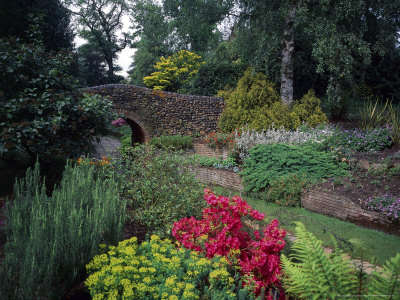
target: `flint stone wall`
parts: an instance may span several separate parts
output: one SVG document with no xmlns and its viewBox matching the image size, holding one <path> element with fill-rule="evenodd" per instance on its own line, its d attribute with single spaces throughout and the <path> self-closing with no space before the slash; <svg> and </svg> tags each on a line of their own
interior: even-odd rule
<svg viewBox="0 0 400 300">
<path fill-rule="evenodd" d="M 87 88 L 83 90 L 85 92 L 105 96 L 112 101 L 116 112 L 123 114 L 137 123 L 142 127 L 146 135 L 146 141 L 151 136 L 179 134 L 184 135 L 191 135 L 195 133 L 208 133 L 216 130 L 218 120 L 224 106 L 224 102 L 222 98 L 200 96 L 186 95 L 156 90 L 132 85 L 114 84 L 105 85 Z"/>
</svg>

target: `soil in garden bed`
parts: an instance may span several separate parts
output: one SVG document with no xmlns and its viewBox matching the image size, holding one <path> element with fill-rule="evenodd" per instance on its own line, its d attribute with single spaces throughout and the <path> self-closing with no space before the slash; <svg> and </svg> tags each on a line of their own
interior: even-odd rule
<svg viewBox="0 0 400 300">
<path fill-rule="evenodd" d="M 400 197 L 400 176 L 391 176 L 386 173 L 376 174 L 372 169 L 383 167 L 390 157 L 390 166 L 395 166 L 400 164 L 400 146 L 392 147 L 383 151 L 370 153 L 357 153 L 355 156 L 354 167 L 349 171 L 350 175 L 348 177 L 332 179 L 328 179 L 324 182 L 316 185 L 312 188 L 326 192 L 331 192 L 337 195 L 346 197 L 350 199 L 356 204 L 364 208 L 366 201 L 369 197 L 374 197 L 386 194 L 394 196 Z M 400 235 L 400 222 L 395 222 L 389 225 L 365 223 L 361 224 L 359 220 L 351 220 L 367 228 L 376 229 L 393 234 Z"/>
</svg>

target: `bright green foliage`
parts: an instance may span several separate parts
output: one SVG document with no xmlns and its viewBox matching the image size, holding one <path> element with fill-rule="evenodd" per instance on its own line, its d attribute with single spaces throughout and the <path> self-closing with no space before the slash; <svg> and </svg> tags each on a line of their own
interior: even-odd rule
<svg viewBox="0 0 400 300">
<path fill-rule="evenodd" d="M 117 247 L 113 246 L 106 248 L 102 245 L 104 253 L 95 257 L 87 266 L 89 276 L 85 283 L 94 299 L 182 299 L 186 300 L 195 299 L 237 299 L 235 286 L 239 277 L 231 274 L 235 273 L 226 259 L 221 257 L 216 257 L 211 260 L 201 256 L 198 252 L 187 250 L 182 247 L 178 250 L 169 239 L 160 240 L 158 236 L 152 235 L 150 241 L 146 241 L 138 245 L 136 237 L 120 242 Z"/>
<path fill-rule="evenodd" d="M 7 242 L 5 246 L 5 257 L 1 267 L 1 293 L 4 299 L 54 299 L 61 298 L 65 290 L 71 288 L 77 281 L 84 270 L 85 265 L 97 252 L 99 242 L 116 243 L 121 236 L 125 219 L 125 204 L 119 199 L 117 187 L 113 176 L 106 178 L 103 167 L 96 167 L 88 165 L 81 165 L 74 167 L 67 165 L 59 187 L 54 190 L 51 198 L 46 195 L 46 189 L 40 178 L 38 163 L 34 170 L 27 170 L 25 179 L 18 181 L 15 186 L 13 200 L 6 203 L 6 226 Z"/>
<path fill-rule="evenodd" d="M 123 181 L 124 186 L 121 192 L 131 205 L 131 217 L 136 221 L 161 234 L 167 233 L 172 223 L 177 221 L 184 217 L 196 215 L 201 211 L 202 207 L 198 203 L 201 196 L 201 189 L 200 185 L 189 171 L 187 162 L 182 159 L 182 155 L 159 150 L 147 145 L 139 145 L 134 148 L 131 147 L 123 149 L 122 160 L 116 163 L 114 170 L 118 172 L 119 179 Z"/>
<path fill-rule="evenodd" d="M 322 242 L 309 232 L 302 223 L 296 222 L 295 234 L 297 238 L 294 242 L 292 248 L 296 252 L 288 258 L 282 254 L 281 257 L 283 272 L 284 272 L 283 281 L 285 289 L 288 293 L 299 299 L 335 299 L 352 295 L 357 299 L 372 297 L 384 297 L 384 299 L 398 299 L 400 291 L 400 253 L 385 263 L 382 272 L 375 272 L 371 275 L 365 276 L 362 269 L 356 269 L 352 267 L 349 260 L 337 246 L 336 241 L 334 251 L 330 254 L 325 254 L 322 246 Z"/>
<path fill-rule="evenodd" d="M 228 90 L 220 91 L 218 95 L 224 97 L 226 102 L 226 108 L 222 113 L 218 125 L 224 131 L 230 132 L 236 128 L 240 128 L 247 125 L 250 129 L 260 130 L 269 128 L 273 126 L 276 128 L 283 127 L 287 129 L 292 129 L 296 128 L 305 122 L 314 126 L 328 121 L 320 106 L 320 101 L 315 96 L 314 92 L 310 91 L 294 104 L 293 109 L 283 103 L 273 84 L 269 82 L 264 74 L 260 73 L 254 73 L 251 69 L 247 69 L 234 90 Z"/>
<path fill-rule="evenodd" d="M 336 249 L 329 255 L 325 254 L 322 246 L 322 242 L 313 235 L 307 231 L 302 223 L 297 223 L 295 234 L 297 238 L 291 248 L 296 252 L 290 257 L 297 262 L 292 261 L 282 254 L 281 257 L 282 267 L 285 275 L 283 279 L 285 290 L 290 293 L 301 299 L 336 299 L 340 295 L 353 295 L 357 287 L 357 278 L 355 273 L 350 264 L 349 259 L 345 257 L 340 249 Z"/>
<path fill-rule="evenodd" d="M 286 206 L 292 206 L 296 207 L 301 205 L 301 198 L 302 190 L 304 185 L 304 181 L 301 178 L 294 174 L 288 174 L 290 175 L 283 176 L 277 179 L 272 181 L 268 190 L 267 195 L 267 201 L 274 202 L 279 205 Z"/>
<path fill-rule="evenodd" d="M 308 93 L 303 96 L 300 100 L 296 101 L 293 107 L 293 113 L 296 114 L 301 121 L 307 123 L 309 127 L 314 127 L 321 124 L 327 123 L 328 119 L 321 109 L 321 102 L 315 95 L 314 90 L 309 90 Z"/>
<path fill-rule="evenodd" d="M 249 154 L 249 158 L 245 159 L 243 172 L 242 173 L 246 191 L 252 191 L 256 192 L 265 190 L 271 185 L 272 181 L 289 174 L 295 174 L 306 179 L 317 180 L 324 178 L 345 176 L 347 165 L 334 160 L 330 154 L 317 151 L 308 146 L 299 146 L 283 144 L 273 144 L 271 145 L 257 145 L 250 149 Z"/>
<path fill-rule="evenodd" d="M 14 39 L 0 40 L 0 152 L 18 149 L 27 152 L 34 160 L 37 154 L 41 157 L 54 157 L 54 155 L 63 155 L 67 157 L 79 154 L 88 150 L 96 135 L 106 131 L 112 119 L 111 102 L 98 96 L 81 95 L 70 73 L 73 63 L 73 58 L 69 53 L 63 52 L 48 54 L 39 41 L 34 44 L 24 44 Z"/>
<path fill-rule="evenodd" d="M 279 95 L 275 89 L 274 85 L 268 81 L 266 76 L 261 73 L 254 73 L 251 69 L 247 69 L 234 90 L 230 91 L 222 91 L 217 95 L 224 97 L 226 102 L 226 108 L 222 113 L 219 122 L 219 126 L 223 131 L 230 132 L 237 128 L 244 127 L 247 123 L 252 128 L 256 125 L 254 121 L 262 108 L 268 109 L 273 103 L 281 101 Z"/>
<path fill-rule="evenodd" d="M 178 92 L 182 85 L 191 79 L 197 73 L 199 68 L 204 62 L 201 61 L 201 57 L 194 53 L 184 50 L 178 52 L 167 58 L 161 57 L 154 67 L 160 71 L 153 72 L 150 76 L 143 77 L 143 82 L 148 86 L 158 90 L 162 90 L 174 92 Z"/>
<path fill-rule="evenodd" d="M 150 144 L 157 148 L 163 149 L 167 149 L 169 148 L 175 150 L 179 150 L 188 149 L 192 148 L 193 144 L 193 142 L 192 137 L 188 136 L 174 135 L 172 136 L 165 136 L 155 137 L 151 139 Z"/>
</svg>

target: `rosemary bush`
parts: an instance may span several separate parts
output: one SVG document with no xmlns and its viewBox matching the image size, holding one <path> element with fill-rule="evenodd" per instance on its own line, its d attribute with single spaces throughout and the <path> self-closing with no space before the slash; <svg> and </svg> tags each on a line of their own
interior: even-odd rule
<svg viewBox="0 0 400 300">
<path fill-rule="evenodd" d="M 103 242 L 115 243 L 121 238 L 125 217 L 125 204 L 120 201 L 116 184 L 112 177 L 105 178 L 102 170 L 89 165 L 66 166 L 60 186 L 54 190 L 51 197 L 47 197 L 45 185 L 41 182 L 38 162 L 33 170 L 28 170 L 25 179 L 16 182 L 14 189 L 14 199 L 6 203 L 6 219 L 5 223 L 7 238 L 5 249 L 5 257 L 1 267 L 1 286 L 0 299 L 37 299 L 60 298 L 65 290 L 72 287 L 80 278 L 84 271 L 85 265 L 97 252 L 99 244 Z"/>
</svg>

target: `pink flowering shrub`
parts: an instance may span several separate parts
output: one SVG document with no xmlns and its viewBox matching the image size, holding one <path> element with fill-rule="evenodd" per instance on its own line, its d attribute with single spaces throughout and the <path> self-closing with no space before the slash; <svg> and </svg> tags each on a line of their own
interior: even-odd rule
<svg viewBox="0 0 400 300">
<path fill-rule="evenodd" d="M 204 200 L 210 205 L 203 210 L 202 219 L 198 220 L 193 217 L 189 218 L 184 218 L 174 224 L 172 234 L 185 248 L 201 252 L 209 258 L 219 255 L 227 257 L 231 263 L 236 262 L 238 265 L 241 273 L 245 280 L 245 284 L 252 288 L 254 293 L 259 294 L 263 286 L 267 291 L 273 286 L 280 288 L 280 285 L 278 277 L 281 272 L 280 261 L 280 252 L 283 248 L 285 244 L 284 238 L 286 234 L 284 230 L 278 228 L 278 221 L 274 219 L 270 224 L 266 226 L 262 232 L 258 231 L 254 231 L 254 238 L 242 229 L 243 225 L 241 218 L 247 216 L 255 220 L 264 220 L 264 214 L 255 210 L 245 201 L 238 196 L 231 198 L 220 196 L 216 196 L 211 190 L 207 189 L 204 192 Z"/>
<path fill-rule="evenodd" d="M 112 120 L 112 125 L 117 126 L 115 127 L 120 127 L 128 123 L 124 120 L 125 119 L 119 118 L 117 119 L 113 121 Z"/>
</svg>

